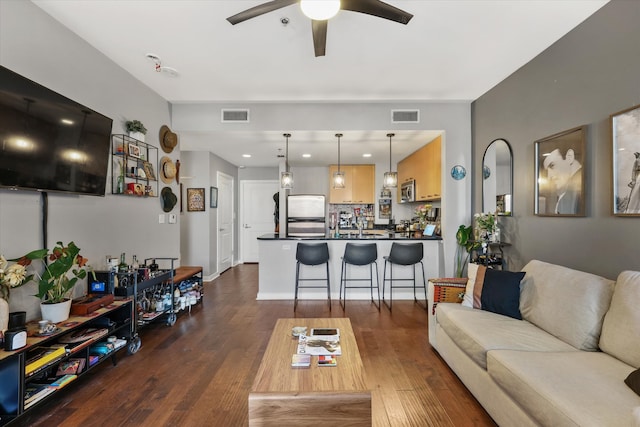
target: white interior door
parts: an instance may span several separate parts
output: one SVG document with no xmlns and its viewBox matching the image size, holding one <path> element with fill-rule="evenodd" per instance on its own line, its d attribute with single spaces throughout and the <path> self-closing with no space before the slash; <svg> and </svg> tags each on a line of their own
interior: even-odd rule
<svg viewBox="0 0 640 427">
<path fill-rule="evenodd" d="M 218 236 L 217 242 L 218 264 L 217 270 L 220 274 L 232 266 L 233 262 L 233 250 L 234 208 L 233 206 L 234 202 L 233 191 L 234 181 L 232 177 L 218 171 L 217 175 L 218 191 L 218 214 L 217 218 Z"/>
<path fill-rule="evenodd" d="M 275 203 L 274 205 L 273 195 L 279 191 L 279 183 L 277 180 L 269 181 L 242 181 L 240 185 L 241 201 L 240 206 L 241 226 L 240 231 L 242 259 L 243 262 L 258 262 L 258 244 L 257 237 L 267 233 L 273 233 L 275 229 L 274 214 Z"/>
</svg>

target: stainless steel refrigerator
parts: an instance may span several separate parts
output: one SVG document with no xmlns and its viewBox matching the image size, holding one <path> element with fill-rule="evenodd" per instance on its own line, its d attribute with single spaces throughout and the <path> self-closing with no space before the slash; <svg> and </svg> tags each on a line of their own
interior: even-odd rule
<svg viewBox="0 0 640 427">
<path fill-rule="evenodd" d="M 324 195 L 289 195 L 287 198 L 287 235 L 293 237 L 324 237 L 326 233 L 326 222 L 325 214 L 326 204 Z"/>
</svg>

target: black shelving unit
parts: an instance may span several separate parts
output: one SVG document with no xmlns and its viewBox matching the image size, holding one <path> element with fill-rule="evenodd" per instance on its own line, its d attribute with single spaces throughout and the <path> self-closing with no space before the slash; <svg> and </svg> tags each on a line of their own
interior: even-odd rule
<svg viewBox="0 0 640 427">
<path fill-rule="evenodd" d="M 54 377 L 60 364 L 71 359 L 84 359 L 84 368 L 77 373 L 77 377 L 70 386 L 82 381 L 84 375 L 106 360 L 111 360 L 114 366 L 117 362 L 116 354 L 130 343 L 135 334 L 133 299 L 124 299 L 112 303 L 106 307 L 98 309 L 89 317 L 72 315 L 68 320 L 58 324 L 58 330 L 50 335 L 42 337 L 34 336 L 37 329 L 37 323 L 29 322 L 28 327 L 30 334 L 25 347 L 14 351 L 0 351 L 0 427 L 8 424 L 33 410 L 64 391 L 63 387 L 59 388 L 25 408 L 25 392 L 28 387 L 35 384 L 49 384 L 50 378 Z M 26 374 L 27 363 L 37 354 L 38 347 L 54 347 L 58 345 L 65 345 L 65 352 L 54 360 L 47 362 Z M 63 343 L 71 336 L 86 328 L 105 329 L 95 336 L 79 343 Z M 118 338 L 119 345 L 110 342 L 114 347 L 110 348 L 108 342 L 111 336 Z M 101 350 L 97 353 L 98 346 Z"/>
<path fill-rule="evenodd" d="M 158 148 L 123 134 L 113 134 L 112 139 L 112 194 L 142 197 L 158 197 Z"/>
</svg>

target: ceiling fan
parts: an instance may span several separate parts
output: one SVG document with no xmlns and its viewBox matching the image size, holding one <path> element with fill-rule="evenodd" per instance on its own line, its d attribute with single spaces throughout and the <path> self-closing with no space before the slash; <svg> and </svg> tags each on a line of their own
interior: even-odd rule
<svg viewBox="0 0 640 427">
<path fill-rule="evenodd" d="M 312 19 L 312 28 L 314 48 L 316 57 L 325 55 L 328 20 L 330 18 L 320 15 L 313 15 L 308 13 L 309 7 L 318 6 L 325 6 L 333 2 L 334 14 L 341 10 L 345 10 L 367 14 L 401 23 L 406 25 L 411 19 L 413 15 L 379 0 L 336 0 L 332 1 L 320 0 L 273 0 L 248 9 L 226 19 L 234 25 L 255 17 L 265 14 L 299 2 L 304 13 Z"/>
</svg>

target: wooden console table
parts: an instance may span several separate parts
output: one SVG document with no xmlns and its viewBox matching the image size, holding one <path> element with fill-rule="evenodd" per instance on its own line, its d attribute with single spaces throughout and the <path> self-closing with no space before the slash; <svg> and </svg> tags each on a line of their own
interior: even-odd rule
<svg viewBox="0 0 640 427">
<path fill-rule="evenodd" d="M 371 392 L 367 388 L 364 369 L 350 321 L 348 318 L 298 319 L 278 319 L 262 360 L 249 395 L 249 426 L 274 426 L 329 425 L 372 426 L 371 400 Z M 340 343 L 342 352 L 336 367 L 317 367 L 317 356 L 312 356 L 311 366 L 307 368 L 291 368 L 291 357 L 296 352 L 298 339 L 293 337 L 291 331 L 294 326 L 305 326 L 309 328 L 340 328 Z"/>
</svg>

